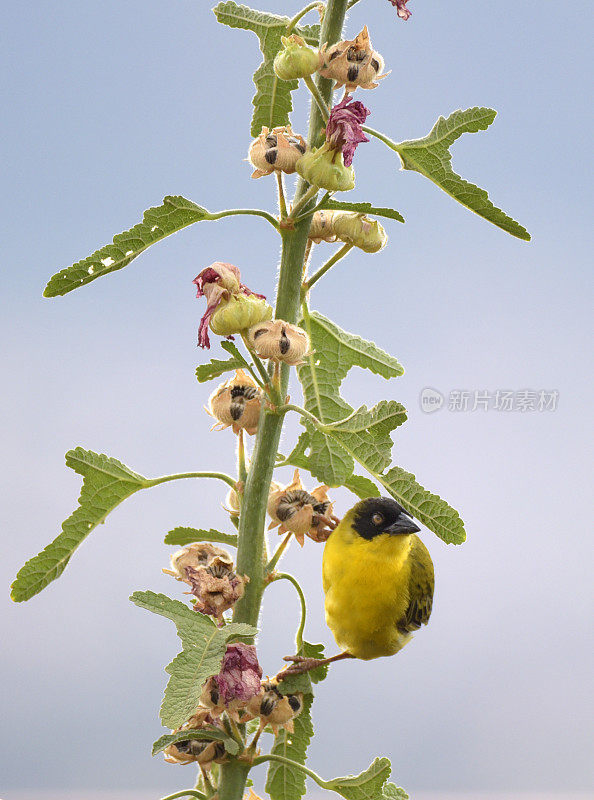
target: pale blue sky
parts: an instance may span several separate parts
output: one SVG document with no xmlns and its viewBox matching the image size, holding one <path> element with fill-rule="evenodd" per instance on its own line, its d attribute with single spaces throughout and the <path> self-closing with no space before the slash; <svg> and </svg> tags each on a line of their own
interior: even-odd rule
<svg viewBox="0 0 594 800">
<path fill-rule="evenodd" d="M 591 477 L 587 455 L 592 401 L 591 318 L 590 62 L 591 4 L 411 0 L 412 20 L 401 23 L 387 0 L 364 0 L 352 12 L 349 35 L 366 23 L 392 75 L 362 97 L 373 113 L 368 122 L 397 139 L 425 136 L 439 115 L 476 104 L 500 111 L 489 131 L 456 142 L 453 161 L 458 173 L 488 189 L 494 202 L 531 230 L 533 243 L 520 242 L 473 215 L 416 174 L 399 172 L 396 157 L 376 142 L 361 146 L 356 155 L 357 188 L 348 196 L 400 209 L 407 225 L 387 222 L 390 246 L 375 257 L 356 252 L 321 284 L 312 304 L 347 329 L 373 339 L 401 359 L 407 374 L 391 383 L 355 370 L 344 384 L 351 405 L 398 398 L 409 409 L 409 423 L 397 433 L 393 459 L 461 510 L 470 538 L 462 548 L 447 547 L 426 530 L 421 533 L 437 566 L 436 602 L 431 624 L 395 659 L 337 664 L 316 698 L 311 766 L 326 777 L 364 769 L 377 754 L 392 757 L 394 780 L 414 792 L 594 790 L 591 768 Z M 157 716 L 167 664 L 179 647 L 171 625 L 132 606 L 126 598 L 136 588 L 181 594 L 160 572 L 170 556 L 162 536 L 175 525 L 226 526 L 222 497 L 210 483 L 172 483 L 126 501 L 77 553 L 61 579 L 27 604 L 10 604 L 7 587 L 20 565 L 53 538 L 75 506 L 81 480 L 64 467 L 63 453 L 76 444 L 110 454 L 147 476 L 207 467 L 232 469 L 233 435 L 212 433 L 202 406 L 211 389 L 195 382 L 194 367 L 207 356 L 194 347 L 201 307 L 190 281 L 214 259 L 236 263 L 249 286 L 272 296 L 278 255 L 276 236 L 264 222 L 237 218 L 195 226 L 152 249 L 124 270 L 63 298 L 45 301 L 40 295 L 48 277 L 131 226 L 166 194 L 181 194 L 213 210 L 234 206 L 273 207 L 273 180 L 252 181 L 247 163 L 253 72 L 260 60 L 254 35 L 220 27 L 204 1 L 11 3 L 3 11 L 2 77 L 5 123 L 2 139 L 3 203 L 2 338 L 4 445 L 2 522 L 3 656 L 1 667 L 4 695 L 0 797 L 35 789 L 138 790 L 149 799 L 191 784 L 189 771 L 150 758 L 150 743 L 162 732 Z M 421 413 L 417 397 L 425 385 L 441 390 L 558 389 L 560 403 L 555 413 Z M 297 608 L 290 587 L 274 586 L 265 606 L 260 656 L 265 672 L 275 672 L 281 656 L 291 651 Z M 310 599 L 308 638 L 335 647 L 323 620 L 319 549 L 310 542 L 283 562 L 302 579 Z M 294 128 L 303 129 L 307 97 L 299 94 Z M 270 0 L 269 10 L 295 12 L 300 4 Z M 336 492 L 338 514 L 347 510 L 353 496 Z M 332 251 L 319 246 L 315 264 Z M 287 450 L 299 426 L 285 437 Z"/>
</svg>

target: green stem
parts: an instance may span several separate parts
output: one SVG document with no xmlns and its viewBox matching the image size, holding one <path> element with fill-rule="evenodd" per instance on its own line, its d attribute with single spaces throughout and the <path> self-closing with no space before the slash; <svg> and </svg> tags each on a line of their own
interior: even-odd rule
<svg viewBox="0 0 594 800">
<path fill-rule="evenodd" d="M 328 199 L 332 196 L 332 192 L 327 191 L 319 201 L 313 209 L 309 210 L 307 214 L 302 214 L 295 218 L 294 222 L 300 221 L 306 217 L 309 217 L 323 206 Z"/>
<path fill-rule="evenodd" d="M 286 205 L 284 188 L 283 181 L 283 174 L 281 170 L 276 170 L 277 185 L 278 191 L 278 197 L 279 209 L 280 215 L 282 219 L 286 218 L 287 214 L 287 209 Z"/>
<path fill-rule="evenodd" d="M 311 94 L 315 102 L 324 121 L 327 122 L 329 117 L 329 111 L 326 103 L 319 90 L 310 76 L 303 77 L 303 79 Z"/>
<path fill-rule="evenodd" d="M 331 782 L 325 781 L 318 774 L 301 764 L 283 756 L 272 754 L 266 754 L 258 757 L 254 759 L 253 766 L 257 766 L 268 761 L 275 761 L 289 766 L 299 770 L 310 777 L 322 788 L 327 788 Z"/>
<path fill-rule="evenodd" d="M 231 487 L 235 488 L 235 480 L 230 476 L 226 474 L 217 472 L 207 472 L 202 471 L 198 472 L 191 472 L 175 474 L 149 480 L 146 480 L 145 487 L 153 487 L 170 481 L 191 478 L 211 478 L 221 480 Z"/>
<path fill-rule="evenodd" d="M 184 790 L 167 796 L 161 799 L 164 800 L 176 800 L 176 798 L 191 797 L 198 798 L 198 800 L 207 800 L 206 795 L 201 792 L 194 790 Z"/>
<path fill-rule="evenodd" d="M 277 573 L 274 577 L 272 582 L 279 580 L 286 580 L 292 583 L 296 590 L 299 596 L 301 607 L 301 618 L 299 627 L 296 634 L 296 640 L 297 652 L 299 652 L 303 646 L 303 638 L 306 620 L 306 603 L 304 595 L 300 585 L 294 576 L 288 573 Z"/>
<path fill-rule="evenodd" d="M 384 134 L 371 128 L 367 126 L 361 126 L 362 130 L 378 139 L 388 146 L 391 149 L 398 153 L 399 151 L 399 145 L 391 139 Z"/>
<path fill-rule="evenodd" d="M 265 219 L 277 230 L 279 230 L 279 224 L 273 215 L 265 211 L 257 209 L 229 209 L 214 213 L 208 215 L 205 219 L 210 220 L 216 220 L 224 217 L 236 215 L 249 215 L 261 217 Z"/>
<path fill-rule="evenodd" d="M 238 467 L 238 480 L 244 484 L 247 478 L 246 455 L 245 451 L 244 430 L 240 428 L 238 435 L 237 445 Z"/>
<path fill-rule="evenodd" d="M 263 408 L 252 454 L 251 463 L 244 490 L 244 501 L 240 517 L 238 536 L 237 572 L 249 576 L 243 597 L 235 604 L 233 621 L 257 625 L 265 582 L 265 538 L 266 506 L 284 419 L 284 415 L 267 413 Z M 310 222 L 306 218 L 296 224 L 292 230 L 280 229 L 282 245 L 275 317 L 291 323 L 297 322 L 301 297 L 302 272 Z M 250 766 L 233 759 L 221 766 L 221 777 L 218 789 L 219 800 L 241 800 Z M 340 39 L 348 0 L 328 0 L 320 35 L 320 42 L 332 44 Z M 310 113 L 308 143 L 310 147 L 317 145 L 323 123 L 320 110 L 314 105 Z M 290 368 L 284 363 L 280 373 L 280 396 L 286 397 L 289 382 Z M 333 82 L 319 77 L 317 85 L 327 105 L 330 100 Z M 306 195 L 308 184 L 300 179 L 294 201 L 295 206 Z"/>
<path fill-rule="evenodd" d="M 256 354 L 252 348 L 245 332 L 241 333 L 244 344 L 258 371 L 264 384 L 264 388 L 270 388 L 270 378 L 260 358 Z"/>
<path fill-rule="evenodd" d="M 304 16 L 310 11 L 318 8 L 321 4 L 320 0 L 311 3 L 305 7 L 300 11 L 291 19 L 286 28 L 286 35 L 289 36 L 297 24 L 301 19 Z"/>
<path fill-rule="evenodd" d="M 294 221 L 299 211 L 307 205 L 308 202 L 314 198 L 319 190 L 319 188 L 312 185 L 307 190 L 299 200 L 292 208 L 290 218 Z"/>
<path fill-rule="evenodd" d="M 290 530 L 284 538 L 280 544 L 277 548 L 271 559 L 266 566 L 266 573 L 270 573 L 274 571 L 275 568 L 283 554 L 290 541 L 292 534 Z"/>
<path fill-rule="evenodd" d="M 315 283 L 330 269 L 352 249 L 353 245 L 349 244 L 345 244 L 338 251 L 303 284 L 302 291 L 303 297 L 307 294 Z"/>
</svg>

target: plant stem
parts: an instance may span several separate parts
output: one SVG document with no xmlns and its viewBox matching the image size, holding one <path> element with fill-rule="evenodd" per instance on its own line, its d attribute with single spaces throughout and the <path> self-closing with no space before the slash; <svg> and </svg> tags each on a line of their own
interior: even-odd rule
<svg viewBox="0 0 594 800">
<path fill-rule="evenodd" d="M 283 172 L 277 169 L 275 173 L 277 180 L 278 196 L 279 210 L 281 218 L 282 219 L 286 218 L 287 214 L 287 209 L 286 205 L 284 189 L 283 180 Z"/>
<path fill-rule="evenodd" d="M 302 214 L 295 218 L 294 222 L 297 222 L 314 213 L 323 206 L 326 201 L 331 197 L 332 193 L 333 192 L 327 191 L 319 201 L 314 208 L 310 210 L 307 214 Z"/>
<path fill-rule="evenodd" d="M 250 577 L 243 596 L 235 605 L 233 621 L 257 625 L 265 582 L 265 536 L 266 506 L 284 419 L 284 415 L 267 413 L 263 408 L 252 454 L 251 463 L 244 490 L 244 500 L 240 516 L 238 536 L 237 571 Z M 275 313 L 275 317 L 293 324 L 297 322 L 301 297 L 302 272 L 310 222 L 305 219 L 296 224 L 293 230 L 281 229 L 282 250 Z M 218 791 L 219 800 L 241 800 L 250 766 L 233 759 L 221 766 L 221 775 Z M 340 39 L 348 0 L 328 0 L 319 42 L 331 44 Z M 320 110 L 315 106 L 311 108 L 308 141 L 309 147 L 317 145 L 323 123 Z M 283 399 L 287 393 L 290 371 L 289 365 L 283 364 L 280 374 L 280 395 Z M 329 79 L 318 78 L 318 87 L 325 102 L 329 103 L 333 83 Z M 307 183 L 300 179 L 294 200 L 296 206 L 307 193 Z"/>
<path fill-rule="evenodd" d="M 230 476 L 226 474 L 217 472 L 204 472 L 193 472 L 181 473 L 165 476 L 158 478 L 147 480 L 145 487 L 151 487 L 156 486 L 170 481 L 191 478 L 211 478 L 221 480 L 231 487 L 235 488 L 235 480 Z"/>
<path fill-rule="evenodd" d="M 242 332 L 242 337 L 244 344 L 258 371 L 266 388 L 266 387 L 270 388 L 270 378 L 261 360 L 252 349 L 248 339 L 246 333 Z"/>
<path fill-rule="evenodd" d="M 238 480 L 244 484 L 247 477 L 246 459 L 244 435 L 244 430 L 240 429 L 238 434 L 237 445 L 238 469 Z"/>
<path fill-rule="evenodd" d="M 210 220 L 216 220 L 227 216 L 240 215 L 246 215 L 259 216 L 265 219 L 277 230 L 279 229 L 279 224 L 272 214 L 265 211 L 257 209 L 229 209 L 214 213 L 208 215 L 205 219 Z"/>
<path fill-rule="evenodd" d="M 324 122 L 328 122 L 329 114 L 328 107 L 321 94 L 310 75 L 303 78 L 303 79 L 311 94 L 320 112 Z"/>
<path fill-rule="evenodd" d="M 316 0 L 316 2 L 312 2 L 302 9 L 291 19 L 286 28 L 286 35 L 289 36 L 294 28 L 301 19 L 304 16 L 310 11 L 315 9 L 321 5 L 320 0 Z"/>
<path fill-rule="evenodd" d="M 316 282 L 333 266 L 341 259 L 352 249 L 353 245 L 349 244 L 345 244 L 338 251 L 303 284 L 302 291 L 304 297 Z"/>
<path fill-rule="evenodd" d="M 191 797 L 198 798 L 198 800 L 206 800 L 206 795 L 201 792 L 194 790 L 189 789 L 175 793 L 162 798 L 162 800 L 176 800 L 176 798 Z"/>
<path fill-rule="evenodd" d="M 301 615 L 300 624 L 296 634 L 296 640 L 297 652 L 299 652 L 303 645 L 303 636 L 305 628 L 306 618 L 306 604 L 304 595 L 300 585 L 294 576 L 288 573 L 276 573 L 272 582 L 279 580 L 286 580 L 292 583 L 296 590 L 299 596 L 301 607 Z"/>
<path fill-rule="evenodd" d="M 301 771 L 313 779 L 320 787 L 325 788 L 329 782 L 323 779 L 313 771 L 303 765 L 282 756 L 273 754 L 268 754 L 257 757 L 252 764 L 256 766 L 266 762 L 267 761 L 275 761 L 292 767 Z"/>
<path fill-rule="evenodd" d="M 284 538 L 276 550 L 268 564 L 266 566 L 266 573 L 272 573 L 283 554 L 290 541 L 292 534 L 290 530 Z"/>
<path fill-rule="evenodd" d="M 297 214 L 310 200 L 314 198 L 319 190 L 319 188 L 312 185 L 307 190 L 300 199 L 292 208 L 290 218 L 294 220 Z"/>
</svg>

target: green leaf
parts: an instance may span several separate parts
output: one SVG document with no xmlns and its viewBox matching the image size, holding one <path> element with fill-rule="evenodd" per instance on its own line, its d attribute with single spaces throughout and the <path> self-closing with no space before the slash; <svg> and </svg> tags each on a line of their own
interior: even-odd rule
<svg viewBox="0 0 594 800">
<path fill-rule="evenodd" d="M 301 713 L 294 720 L 295 732 L 291 734 L 283 729 L 277 734 L 271 753 L 287 758 L 301 765 L 305 764 L 308 746 L 314 733 L 311 718 L 311 705 L 314 699 L 310 696 L 305 696 Z M 265 789 L 273 800 L 299 800 L 306 793 L 305 778 L 305 773 L 295 767 L 283 763 L 271 761 L 269 767 Z"/>
<path fill-rule="evenodd" d="M 169 598 L 162 594 L 146 591 L 134 593 L 130 598 L 137 606 L 166 617 L 174 622 L 183 646 L 182 650 L 166 668 L 166 672 L 171 676 L 166 688 L 160 714 L 163 724 L 172 729 L 181 726 L 191 715 L 199 704 L 202 685 L 210 676 L 218 674 L 228 641 L 236 636 L 254 636 L 258 631 L 253 626 L 241 623 L 230 623 L 220 629 L 207 617 L 192 610 L 183 603 Z"/>
<path fill-rule="evenodd" d="M 188 527 L 177 527 L 168 532 L 164 540 L 165 544 L 185 546 L 197 542 L 215 542 L 237 547 L 238 545 L 238 538 L 237 534 L 228 534 L 212 529 L 207 530 Z"/>
<path fill-rule="evenodd" d="M 249 364 L 237 348 L 232 342 L 224 341 L 221 346 L 232 355 L 231 359 L 224 361 L 217 359 L 213 359 L 206 364 L 199 365 L 196 370 L 196 376 L 199 383 L 205 382 L 217 377 L 228 371 L 244 368 L 249 368 Z"/>
<path fill-rule="evenodd" d="M 273 69 L 273 61 L 281 46 L 281 37 L 285 34 L 290 18 L 254 10 L 229 0 L 218 4 L 213 10 L 219 22 L 233 28 L 240 28 L 254 32 L 258 37 L 264 59 L 254 74 L 253 79 L 256 89 L 256 94 L 253 99 L 254 111 L 251 126 L 251 134 L 253 138 L 259 135 L 263 126 L 270 128 L 290 124 L 289 116 L 292 109 L 291 92 L 298 88 L 298 80 L 283 81 L 277 79 Z M 302 37 L 308 44 L 318 46 L 320 26 L 297 26 L 293 32 Z"/>
<path fill-rule="evenodd" d="M 318 683 L 326 678 L 328 671 L 328 665 L 322 665 L 302 674 L 288 676 L 278 684 L 279 690 L 284 694 L 289 694 L 301 692 L 305 695 L 309 695 L 313 696 L 313 690 L 312 683 Z M 296 654 L 307 658 L 324 659 L 324 644 L 313 644 L 303 640 L 303 645 Z"/>
<path fill-rule="evenodd" d="M 323 782 L 324 788 L 336 792 L 348 800 L 380 800 L 382 796 L 382 790 L 391 773 L 391 766 L 388 758 L 376 758 L 369 768 L 359 775 L 342 777 Z"/>
<path fill-rule="evenodd" d="M 371 203 L 363 202 L 342 202 L 331 199 L 326 199 L 320 206 L 321 209 L 335 210 L 340 211 L 352 211 L 374 216 L 380 216 L 392 219 L 404 223 L 405 219 L 399 212 L 393 209 L 384 207 L 374 207 Z"/>
<path fill-rule="evenodd" d="M 211 741 L 222 741 L 228 753 L 232 755 L 237 755 L 239 751 L 239 744 L 226 733 L 220 729 L 214 728 L 188 729 L 165 735 L 162 736 L 153 743 L 152 752 L 153 756 L 162 751 L 172 744 L 191 739 Z"/>
<path fill-rule="evenodd" d="M 324 659 L 324 644 L 315 644 L 304 641 L 303 643 L 302 654 L 309 658 Z M 328 671 L 328 665 L 323 665 L 313 669 L 308 672 L 310 678 L 313 683 L 319 683 L 327 677 Z"/>
<path fill-rule="evenodd" d="M 308 331 L 314 353 L 307 363 L 298 368 L 298 376 L 303 388 L 305 408 L 323 423 L 330 423 L 345 419 L 354 412 L 353 408 L 340 397 L 340 385 L 350 369 L 356 366 L 367 369 L 386 378 L 400 376 L 404 370 L 397 360 L 373 343 L 344 331 L 318 312 L 311 312 Z M 307 461 L 307 469 L 317 478 L 330 486 L 339 486 L 344 484 L 352 474 L 354 466 L 353 458 L 335 438 L 306 424 L 309 439 L 302 438 L 298 444 L 300 451 L 290 454 Z M 308 328 L 302 319 L 300 325 Z M 309 455 L 305 456 L 305 451 L 309 447 Z"/>
<path fill-rule="evenodd" d="M 392 783 L 386 783 L 383 788 L 383 794 L 382 796 L 383 800 L 409 800 L 409 796 L 404 789 L 401 788 Z"/>
<path fill-rule="evenodd" d="M 369 479 L 363 476 L 352 474 L 344 485 L 348 489 L 361 499 L 365 499 L 371 497 L 379 497 L 381 493 L 375 484 Z"/>
<path fill-rule="evenodd" d="M 143 221 L 129 230 L 115 236 L 112 244 L 108 244 L 84 259 L 56 273 L 49 281 L 44 291 L 44 297 L 53 297 L 62 295 L 89 283 L 97 278 L 121 269 L 125 267 L 151 245 L 176 232 L 194 223 L 208 218 L 210 214 L 207 210 L 180 196 L 166 196 L 161 206 L 151 208 L 144 212 Z"/>
<path fill-rule="evenodd" d="M 441 498 L 433 494 L 416 482 L 415 476 L 399 467 L 393 467 L 382 478 L 382 483 L 391 495 L 409 511 L 414 517 L 431 530 L 446 543 L 461 544 L 466 540 L 464 525 L 458 513 Z"/>
<path fill-rule="evenodd" d="M 424 138 L 396 143 L 380 134 L 381 140 L 399 154 L 403 169 L 416 171 L 428 178 L 452 197 L 470 210 L 514 236 L 529 241 L 531 237 L 525 228 L 494 205 L 489 199 L 487 192 L 457 175 L 452 169 L 450 147 L 463 133 L 474 133 L 487 128 L 495 119 L 496 111 L 488 108 L 474 107 L 464 110 L 457 110 L 445 119 L 440 117 L 429 134 Z"/>
<path fill-rule="evenodd" d="M 61 534 L 40 553 L 31 559 L 21 568 L 11 588 L 11 598 L 17 602 L 28 600 L 61 575 L 74 552 L 84 540 L 107 516 L 114 508 L 137 491 L 150 485 L 150 481 L 131 470 L 116 459 L 77 447 L 66 454 L 66 464 L 84 478 L 79 501 L 79 506 L 63 524 Z"/>
</svg>

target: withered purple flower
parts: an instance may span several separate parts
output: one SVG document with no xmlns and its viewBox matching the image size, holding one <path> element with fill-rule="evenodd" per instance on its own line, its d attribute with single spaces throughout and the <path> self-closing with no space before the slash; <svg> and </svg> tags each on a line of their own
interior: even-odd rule
<svg viewBox="0 0 594 800">
<path fill-rule="evenodd" d="M 255 646 L 242 643 L 234 643 L 227 646 L 219 674 L 213 678 L 218 688 L 221 701 L 226 704 L 234 700 L 246 702 L 259 693 L 261 684 L 262 670 L 259 664 Z"/>
<path fill-rule="evenodd" d="M 406 4 L 409 0 L 388 0 L 397 10 L 397 16 L 404 20 L 408 20 L 412 13 L 406 8 Z"/>
<path fill-rule="evenodd" d="M 348 94 L 343 100 L 331 109 L 326 129 L 326 139 L 334 148 L 342 151 L 345 166 L 351 166 L 356 148 L 361 143 L 370 141 L 362 131 L 361 126 L 371 112 L 364 105 L 361 101 L 355 101 Z"/>
</svg>

